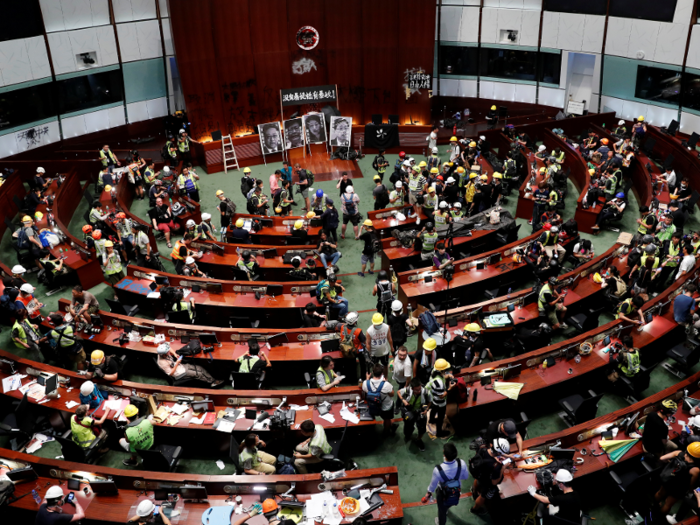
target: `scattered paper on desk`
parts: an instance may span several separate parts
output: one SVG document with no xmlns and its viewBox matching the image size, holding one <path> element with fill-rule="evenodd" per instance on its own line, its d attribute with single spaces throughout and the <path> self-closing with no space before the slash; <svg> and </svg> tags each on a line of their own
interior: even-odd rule
<svg viewBox="0 0 700 525">
<path fill-rule="evenodd" d="M 196 418 L 192 417 L 189 422 L 191 424 L 199 425 L 203 424 L 203 422 L 206 416 L 206 413 L 199 418 Z"/>
<path fill-rule="evenodd" d="M 342 409 L 341 408 L 340 414 L 341 418 L 354 424 L 359 424 L 360 419 L 359 418 L 359 417 L 346 408 Z"/>
<path fill-rule="evenodd" d="M 270 418 L 267 418 L 262 421 L 258 422 L 257 420 L 251 429 L 256 430 L 263 430 L 269 427 Z"/>
<path fill-rule="evenodd" d="M 319 416 L 319 417 L 331 423 L 335 423 L 335 418 L 333 414 L 329 413 Z"/>
<path fill-rule="evenodd" d="M 190 294 L 192 292 L 191 288 L 184 288 L 183 291 L 183 298 L 187 298 Z"/>
<path fill-rule="evenodd" d="M 79 403 L 75 401 L 67 401 L 66 403 L 66 407 L 69 409 L 71 409 L 79 405 Z"/>
<path fill-rule="evenodd" d="M 217 460 L 216 463 L 217 467 L 221 470 L 223 470 L 225 469 L 225 465 L 223 461 L 219 460 Z"/>
<path fill-rule="evenodd" d="M 306 508 L 306 518 L 316 518 L 322 516 L 323 506 L 323 500 L 311 499 L 307 500 L 305 508 Z"/>
<path fill-rule="evenodd" d="M 182 415 L 184 413 L 189 409 L 189 405 L 185 404 L 176 404 L 170 408 L 171 411 L 178 415 Z"/>
<path fill-rule="evenodd" d="M 523 383 L 504 382 L 496 381 L 494 383 L 493 390 L 505 396 L 510 399 L 517 400 L 520 392 L 524 385 Z"/>
<path fill-rule="evenodd" d="M 37 440 L 36 440 L 32 443 L 25 449 L 27 453 L 32 454 L 38 450 L 43 446 L 43 443 Z"/>
<path fill-rule="evenodd" d="M 18 373 L 13 375 L 2 379 L 3 391 L 5 393 L 14 390 L 20 389 L 21 385 L 21 377 Z"/>
<path fill-rule="evenodd" d="M 302 406 L 294 404 L 290 404 L 289 407 L 291 410 L 300 411 L 308 410 L 309 409 L 308 405 L 304 405 Z"/>
<path fill-rule="evenodd" d="M 154 291 L 147 293 L 147 298 L 150 299 L 159 299 L 161 296 L 160 292 Z"/>
<path fill-rule="evenodd" d="M 232 433 L 233 430 L 235 425 L 234 422 L 229 421 L 224 419 L 223 419 L 219 421 L 219 422 L 216 429 L 218 431 L 228 433 Z"/>
</svg>

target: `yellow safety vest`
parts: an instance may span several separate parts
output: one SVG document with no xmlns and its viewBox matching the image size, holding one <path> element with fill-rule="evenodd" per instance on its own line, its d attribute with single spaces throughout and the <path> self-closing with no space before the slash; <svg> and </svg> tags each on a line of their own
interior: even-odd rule
<svg viewBox="0 0 700 525">
<path fill-rule="evenodd" d="M 250 373 L 255 365 L 260 359 L 259 357 L 255 356 L 242 356 L 238 359 L 240 364 L 239 371 L 241 373 Z"/>
<path fill-rule="evenodd" d="M 105 275 L 110 275 L 118 273 L 122 271 L 122 266 L 119 254 L 114 250 L 109 256 L 106 252 L 104 256 L 105 257 L 104 261 Z"/>
<path fill-rule="evenodd" d="M 626 356 L 627 366 L 621 366 L 621 370 L 627 377 L 631 377 L 638 373 L 640 369 L 640 358 L 639 351 L 636 350 L 634 353 L 626 352 Z"/>
<path fill-rule="evenodd" d="M 100 152 L 100 158 L 102 163 L 104 167 L 108 167 L 110 158 L 115 165 L 118 163 L 117 159 L 111 150 L 108 150 L 108 154 L 105 154 L 104 150 L 100 148 L 99 154 Z"/>
<path fill-rule="evenodd" d="M 89 447 L 96 438 L 91 425 L 93 421 L 92 418 L 86 416 L 80 423 L 77 419 L 77 415 L 73 415 L 71 418 L 71 426 L 72 438 L 75 443 L 84 448 Z"/>
</svg>

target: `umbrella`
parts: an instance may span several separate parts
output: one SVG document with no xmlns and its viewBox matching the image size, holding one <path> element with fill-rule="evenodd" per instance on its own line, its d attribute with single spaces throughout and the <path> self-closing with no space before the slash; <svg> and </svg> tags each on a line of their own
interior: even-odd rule
<svg viewBox="0 0 700 525">
<path fill-rule="evenodd" d="M 622 457 L 637 443 L 638 439 L 614 440 L 609 440 L 601 439 L 599 442 L 600 447 L 604 450 L 615 463 Z"/>
<path fill-rule="evenodd" d="M 524 385 L 523 383 L 504 382 L 496 381 L 494 384 L 493 390 L 505 396 L 510 399 L 517 400 L 520 392 Z"/>
</svg>

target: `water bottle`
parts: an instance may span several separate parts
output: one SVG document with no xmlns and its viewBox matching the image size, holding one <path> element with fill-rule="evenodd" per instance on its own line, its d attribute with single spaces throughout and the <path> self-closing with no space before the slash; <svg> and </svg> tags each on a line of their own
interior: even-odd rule
<svg viewBox="0 0 700 525">
<path fill-rule="evenodd" d="M 336 519 L 342 519 L 342 517 L 339 511 L 338 507 L 337 502 L 334 502 L 332 511 L 333 513 L 333 517 Z"/>
<path fill-rule="evenodd" d="M 35 502 L 39 505 L 41 504 L 42 500 L 42 499 L 37 490 L 36 489 L 32 491 L 32 496 Z"/>
<path fill-rule="evenodd" d="M 323 504 L 322 519 L 323 517 L 322 521 L 325 521 L 327 517 L 328 518 L 330 517 L 328 513 L 329 513 L 329 511 L 328 506 L 326 501 L 325 500 Z"/>
<path fill-rule="evenodd" d="M 512 288 L 509 287 L 508 291 L 507 292 L 507 299 L 510 299 L 511 297 Z"/>
</svg>

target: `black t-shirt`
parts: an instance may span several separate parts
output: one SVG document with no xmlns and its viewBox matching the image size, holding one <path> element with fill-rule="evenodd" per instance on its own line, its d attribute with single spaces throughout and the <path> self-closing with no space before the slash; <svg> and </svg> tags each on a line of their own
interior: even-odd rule
<svg viewBox="0 0 700 525">
<path fill-rule="evenodd" d="M 670 213 L 673 218 L 673 224 L 677 230 L 682 230 L 686 221 L 685 213 L 681 210 L 677 210 Z"/>
<path fill-rule="evenodd" d="M 581 523 L 581 500 L 577 492 L 573 491 L 571 492 L 551 497 L 549 499 L 551 505 L 559 507 L 559 512 L 555 515 L 558 518 L 570 521 L 574 523 Z"/>
<path fill-rule="evenodd" d="M 341 180 L 339 189 L 340 191 L 339 195 L 342 196 L 345 192 L 346 187 L 352 185 L 352 181 L 349 177 L 347 181 L 348 182 Z"/>
<path fill-rule="evenodd" d="M 308 188 L 308 177 L 305 169 L 303 169 L 298 171 L 299 179 L 299 185 L 301 190 L 309 189 Z"/>
<path fill-rule="evenodd" d="M 305 328 L 315 328 L 320 326 L 323 320 L 319 317 L 312 315 L 307 314 L 306 312 L 302 312 L 303 326 Z"/>
<path fill-rule="evenodd" d="M 48 512 L 46 503 L 42 504 L 37 512 L 35 519 L 35 525 L 57 525 L 69 523 L 72 521 L 73 515 L 65 513 Z"/>
<path fill-rule="evenodd" d="M 405 312 L 397 316 L 393 312 L 386 317 L 386 321 L 389 326 L 394 344 L 396 346 L 404 343 L 407 339 L 406 332 L 406 321 L 408 320 L 408 316 Z"/>
<path fill-rule="evenodd" d="M 106 357 L 104 362 L 100 365 L 95 365 L 89 364 L 87 370 L 94 373 L 97 368 L 101 369 L 104 375 L 118 374 L 119 368 L 116 362 L 116 360 L 110 357 Z"/>
<path fill-rule="evenodd" d="M 250 233 L 246 230 L 242 228 L 234 228 L 230 233 L 231 238 L 243 241 L 249 241 L 250 239 Z"/>
<path fill-rule="evenodd" d="M 325 244 L 326 242 L 331 243 L 329 239 L 325 241 L 320 241 L 318 245 L 318 251 L 323 254 L 326 255 L 332 255 L 338 251 L 334 248 Z"/>
<path fill-rule="evenodd" d="M 166 216 L 169 212 L 168 205 L 164 204 L 161 206 L 155 206 L 153 209 L 149 210 L 149 217 L 153 219 L 155 217 L 157 224 L 166 223 L 170 222 L 172 219 L 171 215 Z"/>
<path fill-rule="evenodd" d="M 643 447 L 650 453 L 658 454 L 664 451 L 663 440 L 668 438 L 668 428 L 664 420 L 655 412 L 651 412 L 647 417 L 644 425 L 642 437 Z"/>
<path fill-rule="evenodd" d="M 362 253 L 367 256 L 373 256 L 375 253 L 372 248 L 374 237 L 375 239 L 374 233 L 365 231 L 359 236 L 360 240 L 364 241 L 364 245 Z"/>
<path fill-rule="evenodd" d="M 496 488 L 491 481 L 500 479 L 503 468 L 503 465 L 493 457 L 486 451 L 480 454 L 482 461 L 482 465 L 479 471 L 479 475 L 478 480 L 481 486 L 483 486 L 487 491 Z"/>
<path fill-rule="evenodd" d="M 506 435 L 499 432 L 499 426 L 503 423 L 507 421 L 514 421 L 511 419 L 500 419 L 490 423 L 485 434 L 484 439 L 487 443 L 492 443 L 494 439 L 499 438 L 507 438 Z"/>
<path fill-rule="evenodd" d="M 301 229 L 299 230 L 293 230 L 291 234 L 292 237 L 301 239 L 305 241 L 308 237 L 308 231 L 306 230 Z"/>
</svg>

